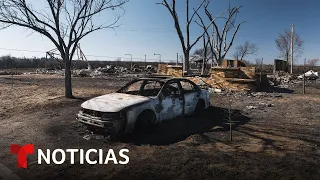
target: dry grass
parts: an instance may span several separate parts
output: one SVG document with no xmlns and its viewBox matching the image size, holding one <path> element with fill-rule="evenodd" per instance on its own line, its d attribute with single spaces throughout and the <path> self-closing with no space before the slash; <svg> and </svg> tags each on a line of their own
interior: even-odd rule
<svg viewBox="0 0 320 180">
<path fill-rule="evenodd" d="M 6 116 L 12 113 L 19 113 L 27 111 L 31 111 L 37 108 L 41 108 L 45 107 L 50 104 L 54 103 L 58 103 L 72 101 L 69 99 L 65 99 L 64 94 L 63 77 L 59 76 L 51 75 L 22 75 L 20 76 L 14 76 L 14 80 L 11 82 L 11 76 L 3 76 L 5 79 L 5 84 L 0 84 L 0 98 L 2 102 L 0 105 L 0 116 Z M 102 88 L 98 88 L 94 86 L 82 86 L 78 83 L 75 83 L 73 90 L 73 95 L 77 97 L 92 97 L 108 93 L 115 91 L 111 89 Z M 25 81 L 21 81 L 22 78 Z M 46 83 L 42 83 L 43 80 Z"/>
<path fill-rule="evenodd" d="M 290 94 L 284 94 L 284 98 L 273 98 L 265 97 L 257 98 L 242 96 L 234 99 L 232 107 L 243 112 L 246 121 L 240 118 L 238 126 L 234 126 L 233 142 L 229 142 L 229 132 L 223 121 L 225 117 L 220 117 L 219 113 L 214 112 L 207 120 L 184 118 L 164 123 L 162 132 L 140 137 L 149 138 L 154 142 L 159 139 L 152 139 L 159 133 L 161 140 L 170 140 L 179 137 L 177 141 L 167 144 L 136 143 L 136 141 L 120 142 L 113 142 L 105 140 L 85 140 L 81 137 L 86 133 L 75 120 L 75 115 L 78 111 L 81 101 L 67 99 L 63 97 L 64 92 L 63 77 L 46 75 L 29 75 L 27 76 L 14 76 L 14 83 L 12 88 L 10 76 L 2 82 L 3 77 L 0 77 L 0 116 L 4 117 L 0 126 L 3 130 L 0 133 L 4 137 L 0 144 L 0 156 L 6 166 L 15 169 L 16 163 L 13 156 L 8 153 L 7 145 L 13 142 L 20 143 L 35 143 L 40 148 L 69 148 L 73 147 L 82 148 L 105 148 L 120 149 L 125 147 L 130 149 L 130 164 L 121 167 L 107 166 L 94 166 L 95 179 L 142 179 L 146 177 L 162 179 L 212 179 L 212 177 L 220 179 L 317 179 L 320 174 L 320 153 L 319 149 L 320 139 L 320 114 L 319 110 L 320 94 L 316 92 L 312 95 Z M 92 166 L 87 165 L 43 166 L 32 165 L 28 171 L 18 171 L 19 175 L 28 179 L 50 178 L 55 179 L 83 179 L 92 178 Z M 73 82 L 73 91 L 75 96 L 86 97 L 91 97 L 112 92 L 124 83 L 124 80 L 114 79 L 104 80 L 87 78 L 75 78 Z M 213 95 L 211 101 L 215 110 L 227 107 L 226 101 L 233 97 L 229 96 Z M 247 110 L 247 105 L 257 105 L 261 102 L 274 104 L 274 106 Z M 204 127 L 206 122 L 211 126 L 199 131 L 193 131 L 198 127 Z"/>
</svg>

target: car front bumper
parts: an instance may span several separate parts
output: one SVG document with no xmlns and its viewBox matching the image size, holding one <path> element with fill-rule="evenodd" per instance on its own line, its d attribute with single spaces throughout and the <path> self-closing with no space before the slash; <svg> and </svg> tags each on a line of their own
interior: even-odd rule
<svg viewBox="0 0 320 180">
<path fill-rule="evenodd" d="M 84 115 L 80 113 L 78 113 L 77 116 L 77 120 L 82 123 L 98 127 L 105 128 L 109 128 L 113 127 L 114 122 L 112 121 L 102 121 L 101 118 L 91 116 L 87 115 Z"/>
<path fill-rule="evenodd" d="M 102 120 L 100 117 L 90 116 L 92 115 L 85 114 L 81 111 L 77 114 L 77 118 L 76 118 L 79 122 L 88 126 L 91 126 L 103 129 L 105 132 L 113 134 L 121 133 L 125 128 L 126 124 L 125 118 L 106 118 Z"/>
</svg>

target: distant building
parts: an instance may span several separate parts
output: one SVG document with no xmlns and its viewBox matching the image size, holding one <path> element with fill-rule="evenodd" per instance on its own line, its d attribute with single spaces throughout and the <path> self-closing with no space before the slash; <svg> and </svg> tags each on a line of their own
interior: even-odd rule
<svg viewBox="0 0 320 180">
<path fill-rule="evenodd" d="M 192 56 L 191 56 L 189 60 L 191 69 L 196 69 L 201 70 L 203 62 L 203 56 L 198 55 L 194 55 Z M 207 66 L 211 64 L 211 58 L 207 58 Z"/>
<path fill-rule="evenodd" d="M 237 60 L 232 60 L 224 59 L 222 62 L 221 66 L 224 67 L 246 67 L 245 61 L 243 60 L 239 60 L 235 59 Z"/>
<path fill-rule="evenodd" d="M 235 60 L 224 59 L 221 64 L 222 67 L 246 67 L 246 61 L 244 60 L 239 60 L 235 59 Z M 201 56 L 195 55 L 197 56 L 192 56 L 190 59 L 190 61 L 191 65 L 195 65 L 191 67 L 195 67 L 201 69 L 203 60 L 203 57 Z M 211 63 L 211 59 L 208 59 L 208 62 Z"/>
<path fill-rule="evenodd" d="M 288 70 L 289 70 L 287 61 L 278 59 L 275 59 L 274 62 L 274 71 L 276 72 L 280 72 L 278 71 L 283 72 L 288 72 Z"/>
</svg>

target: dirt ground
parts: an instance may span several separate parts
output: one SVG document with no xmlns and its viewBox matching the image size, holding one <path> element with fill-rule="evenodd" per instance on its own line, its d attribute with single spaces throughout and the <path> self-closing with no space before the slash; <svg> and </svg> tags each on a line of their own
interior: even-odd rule
<svg viewBox="0 0 320 180">
<path fill-rule="evenodd" d="M 73 92 L 79 99 L 65 99 L 63 77 L 51 75 L 22 75 L 18 76 L 0 76 L 0 115 L 1 119 L 0 130 L 0 162 L 6 166 L 23 179 L 116 179 L 300 179 L 319 179 L 320 175 L 320 84 L 307 84 L 307 95 L 301 94 L 301 85 L 289 86 L 293 93 L 281 93 L 282 97 L 278 97 L 277 94 L 269 93 L 258 96 L 235 94 L 213 94 L 211 98 L 212 107 L 207 110 L 203 117 L 194 118 L 190 117 L 182 117 L 167 121 L 159 125 L 154 133 L 146 135 L 131 137 L 117 141 L 112 141 L 108 138 L 102 138 L 98 135 L 92 135 L 90 140 L 82 138 L 90 133 L 76 121 L 75 117 L 80 108 L 80 104 L 86 99 L 114 91 L 130 80 L 129 78 L 113 77 L 104 79 L 86 78 L 73 78 Z M 73 166 L 67 162 L 61 165 L 37 165 L 37 155 L 28 155 L 28 169 L 16 169 L 16 155 L 11 155 L 9 150 L 10 144 L 22 144 L 34 143 L 36 149 L 88 149 L 92 148 L 105 150 L 112 149 L 116 152 L 123 147 L 129 149 L 130 162 L 126 165 L 116 165 L 112 164 L 100 165 L 80 165 L 76 162 Z M 233 140 L 229 142 L 229 124 L 227 124 L 228 114 L 232 114 Z"/>
</svg>

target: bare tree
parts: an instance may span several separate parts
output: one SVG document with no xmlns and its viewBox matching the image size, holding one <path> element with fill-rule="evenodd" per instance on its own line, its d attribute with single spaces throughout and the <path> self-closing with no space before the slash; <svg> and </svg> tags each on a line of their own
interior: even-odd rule
<svg viewBox="0 0 320 180">
<path fill-rule="evenodd" d="M 314 66 L 316 66 L 320 61 L 320 59 L 318 58 L 314 58 L 312 59 L 311 59 L 307 61 L 307 65 L 312 68 L 314 68 Z"/>
<path fill-rule="evenodd" d="M 210 0 L 207 0 L 205 5 L 204 6 L 206 16 L 207 16 L 212 24 L 213 24 L 211 32 L 205 31 L 206 34 L 208 38 L 210 49 L 212 53 L 212 59 L 216 60 L 218 65 L 220 65 L 230 49 L 232 45 L 236 35 L 237 34 L 240 27 L 244 22 L 237 23 L 236 19 L 240 9 L 243 6 L 235 7 L 231 7 L 229 4 L 229 8 L 225 11 L 224 11 L 215 18 L 214 19 L 212 14 L 208 9 L 208 5 L 209 7 Z M 219 28 L 218 24 L 223 24 L 223 28 Z M 222 22 L 216 21 L 216 19 L 221 19 L 224 21 Z M 228 37 L 231 33 L 233 35 L 232 36 L 228 38 Z M 203 21 L 201 22 L 202 26 L 203 26 Z M 200 18 L 199 14 L 198 15 Z"/>
<path fill-rule="evenodd" d="M 233 55 L 234 58 L 238 60 L 243 60 L 243 58 L 249 55 L 253 55 L 257 53 L 258 51 L 258 47 L 253 43 L 251 43 L 247 41 L 242 45 L 237 46 L 236 51 Z"/>
<path fill-rule="evenodd" d="M 256 67 L 261 66 L 262 62 L 263 64 L 263 59 L 259 58 L 256 58 L 255 61 L 255 65 L 258 66 Z"/>
<path fill-rule="evenodd" d="M 197 37 L 195 41 L 191 42 L 190 35 L 190 26 L 195 16 L 197 11 L 202 7 L 206 0 L 202 0 L 199 6 L 195 9 L 194 8 L 194 12 L 190 14 L 189 1 L 190 0 L 186 0 L 186 29 L 185 27 L 186 32 L 185 35 L 182 31 L 181 25 L 180 24 L 180 20 L 176 11 L 176 0 L 171 0 L 171 4 L 169 4 L 167 0 L 163 0 L 160 4 L 166 7 L 170 13 L 174 21 L 174 26 L 177 32 L 182 48 L 184 56 L 184 60 L 185 68 L 186 72 L 190 67 L 189 62 L 190 56 L 190 52 L 191 50 L 197 42 L 201 39 L 204 34 L 205 33 L 203 33 Z"/>
<path fill-rule="evenodd" d="M 255 61 L 256 72 L 257 71 L 261 72 L 260 73 L 260 83 L 262 79 L 261 80 L 262 76 L 262 72 L 264 68 L 265 70 L 263 63 L 263 58 L 256 58 Z"/>
<path fill-rule="evenodd" d="M 179 55 L 178 59 L 178 63 L 183 63 L 184 62 L 184 58 L 183 55 Z"/>
<path fill-rule="evenodd" d="M 47 6 L 40 9 L 33 8 L 36 2 L 23 0 L 0 0 L 0 25 L 4 28 L 11 26 L 17 26 L 26 28 L 45 36 L 54 44 L 59 51 L 65 65 L 65 96 L 68 98 L 72 98 L 71 70 L 71 61 L 75 52 L 77 45 L 81 39 L 93 32 L 106 28 L 112 28 L 116 27 L 121 16 L 120 11 L 114 11 L 120 8 L 128 1 L 126 0 L 49 0 L 45 1 Z M 95 17 L 109 10 L 113 10 L 115 19 L 111 23 L 105 24 L 94 24 Z"/>
<path fill-rule="evenodd" d="M 192 54 L 192 56 L 202 56 L 204 52 L 204 49 L 202 48 L 197 48 L 197 50 L 196 48 Z"/>
<path fill-rule="evenodd" d="M 210 57 L 210 54 L 207 54 L 211 51 L 208 49 L 210 41 L 210 36 L 205 32 L 207 32 L 207 28 L 204 23 L 201 17 L 198 13 L 198 12 L 194 10 L 194 11 L 198 17 L 201 23 L 200 25 L 196 20 L 195 22 L 201 27 L 202 27 L 205 34 L 203 36 L 203 48 L 201 49 L 202 51 L 202 62 L 201 75 L 204 75 L 205 71 L 205 68 L 207 64 L 208 58 L 206 57 Z M 207 37 L 209 38 L 206 38 Z"/>
<path fill-rule="evenodd" d="M 286 29 L 283 33 L 279 33 L 278 37 L 275 41 L 277 48 L 280 52 L 280 57 L 285 59 L 289 66 L 289 60 L 291 56 L 290 54 L 291 44 L 291 31 L 287 30 Z M 294 54 L 294 58 L 298 58 L 302 53 L 303 51 L 302 47 L 304 42 L 301 40 L 300 36 L 296 33 L 294 33 L 294 39 L 293 41 L 294 47 L 293 51 L 295 55 Z"/>
<path fill-rule="evenodd" d="M 207 63 L 210 59 L 211 55 L 210 51 L 211 52 L 209 48 L 209 44 L 204 35 L 203 37 L 203 48 L 194 49 L 196 50 L 192 53 L 191 57 L 193 57 L 193 59 L 200 59 L 202 60 L 201 71 L 202 76 L 205 72 L 205 68 L 207 64 Z"/>
</svg>

